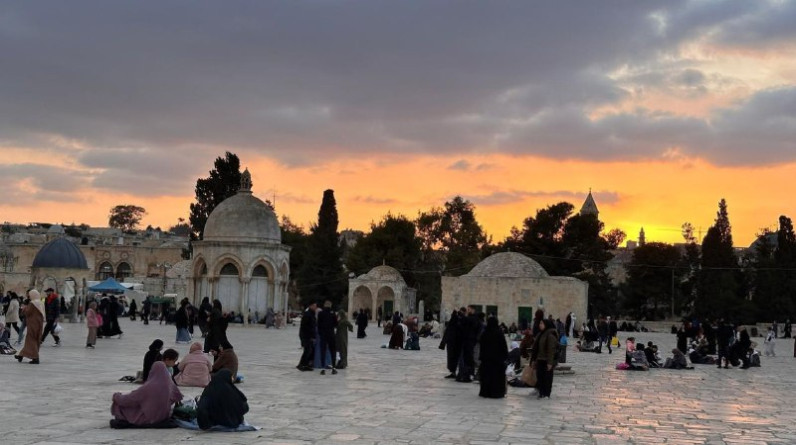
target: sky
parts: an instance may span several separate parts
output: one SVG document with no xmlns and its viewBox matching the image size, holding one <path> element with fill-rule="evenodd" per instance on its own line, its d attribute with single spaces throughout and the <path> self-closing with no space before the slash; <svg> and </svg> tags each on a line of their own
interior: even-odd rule
<svg viewBox="0 0 796 445">
<path fill-rule="evenodd" d="M 762 228 L 775 229 L 780 214 L 796 217 L 792 183 L 796 170 L 796 1 L 602 1 L 598 2 L 388 1 L 339 1 L 1 2 L 0 9 L 0 220 L 21 223 L 40 221 L 107 226 L 108 212 L 116 204 L 136 204 L 148 210 L 141 224 L 166 228 L 187 217 L 196 179 L 207 176 L 215 158 L 231 150 L 252 173 L 255 196 L 275 201 L 277 213 L 307 227 L 315 220 L 324 189 L 335 189 L 341 228 L 365 230 L 389 212 L 411 218 L 460 194 L 475 204 L 478 220 L 497 243 L 537 210 L 563 200 L 579 206 L 592 189 L 607 229 L 622 228 L 634 240 L 643 226 L 649 241 L 681 242 L 680 226 L 688 220 L 704 234 L 715 218 L 719 199 L 727 199 L 736 246 L 749 245 Z"/>
</svg>

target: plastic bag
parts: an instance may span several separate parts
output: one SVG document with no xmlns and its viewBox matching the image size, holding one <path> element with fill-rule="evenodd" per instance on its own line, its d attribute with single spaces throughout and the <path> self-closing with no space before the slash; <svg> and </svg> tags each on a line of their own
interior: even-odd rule
<svg viewBox="0 0 796 445">
<path fill-rule="evenodd" d="M 60 324 L 56 324 L 53 328 L 53 331 L 52 331 L 54 335 L 59 335 L 62 333 L 63 329 L 61 325 Z"/>
</svg>

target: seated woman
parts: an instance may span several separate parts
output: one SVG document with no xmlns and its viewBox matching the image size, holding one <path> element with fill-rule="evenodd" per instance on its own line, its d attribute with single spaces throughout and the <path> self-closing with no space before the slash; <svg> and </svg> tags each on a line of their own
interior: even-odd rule
<svg viewBox="0 0 796 445">
<path fill-rule="evenodd" d="M 517 341 L 512 341 L 510 345 L 510 349 L 508 353 L 508 358 L 505 366 L 513 365 L 513 369 L 515 374 L 519 374 L 522 370 L 520 345 Z"/>
<path fill-rule="evenodd" d="M 163 341 L 157 338 L 149 347 L 149 349 L 144 357 L 143 366 L 142 381 L 147 381 L 150 371 L 152 367 L 155 362 L 162 361 L 161 349 L 163 348 Z"/>
<path fill-rule="evenodd" d="M 127 394 L 113 393 L 111 411 L 114 418 L 111 422 L 111 426 L 115 428 L 134 426 L 141 427 L 154 426 L 170 419 L 172 405 L 182 400 L 182 394 L 172 380 L 163 362 L 159 361 L 152 365 L 147 381 L 139 388 Z"/>
<path fill-rule="evenodd" d="M 672 350 L 673 357 L 667 358 L 664 364 L 663 368 L 672 369 L 693 369 L 688 366 L 687 360 L 684 354 L 678 349 L 676 348 Z"/>
<path fill-rule="evenodd" d="M 200 428 L 205 430 L 215 426 L 220 426 L 228 428 L 235 428 L 244 423 L 244 416 L 249 410 L 246 396 L 233 385 L 233 374 L 227 369 L 221 369 L 213 375 L 212 379 L 201 395 L 197 405 L 197 422 Z"/>
<path fill-rule="evenodd" d="M 635 338 L 633 337 L 628 337 L 626 341 L 626 364 L 630 365 L 632 360 L 633 352 L 636 350 L 635 345 Z"/>
<path fill-rule="evenodd" d="M 389 343 L 388 347 L 391 349 L 402 349 L 404 345 L 404 331 L 403 327 L 406 326 L 401 323 L 396 323 L 392 328 L 392 334 Z"/>
<path fill-rule="evenodd" d="M 208 357 L 204 354 L 202 344 L 195 341 L 191 346 L 189 352 L 178 365 L 179 372 L 174 379 L 176 384 L 180 386 L 187 386 L 206 387 L 209 383 L 212 366 Z"/>
<path fill-rule="evenodd" d="M 224 340 L 219 345 L 217 350 L 211 350 L 211 354 L 217 357 L 210 371 L 214 374 L 223 369 L 229 370 L 233 377 L 237 379 L 238 365 L 238 359 L 232 345 L 228 341 Z"/>
</svg>

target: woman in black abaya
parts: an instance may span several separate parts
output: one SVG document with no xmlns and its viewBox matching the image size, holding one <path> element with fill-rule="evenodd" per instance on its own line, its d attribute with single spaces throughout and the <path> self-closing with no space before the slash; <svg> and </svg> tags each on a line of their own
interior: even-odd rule
<svg viewBox="0 0 796 445">
<path fill-rule="evenodd" d="M 508 350 L 505 338 L 498 325 L 498 321 L 496 317 L 490 317 L 487 322 L 487 325 L 481 337 L 480 358 L 481 363 L 479 368 L 480 380 L 480 389 L 479 396 L 490 398 L 503 398 L 506 394 L 506 379 L 505 375 L 506 361 L 508 358 Z"/>
<path fill-rule="evenodd" d="M 205 430 L 215 426 L 221 426 L 229 428 L 235 428 L 244 423 L 244 416 L 249 410 L 246 396 L 233 385 L 232 374 L 228 369 L 221 369 L 213 375 L 210 383 L 204 390 L 197 405 L 197 421 L 200 428 Z"/>
</svg>

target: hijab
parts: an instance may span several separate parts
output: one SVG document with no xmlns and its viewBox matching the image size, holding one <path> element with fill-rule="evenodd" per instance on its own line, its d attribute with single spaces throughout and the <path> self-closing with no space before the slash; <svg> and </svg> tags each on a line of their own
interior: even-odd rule
<svg viewBox="0 0 796 445">
<path fill-rule="evenodd" d="M 169 418 L 171 410 L 171 405 L 182 400 L 182 395 L 172 378 L 163 362 L 155 362 L 152 367 L 149 377 L 145 383 L 139 388 L 124 396 L 126 406 L 135 406 L 139 407 L 141 413 L 152 423 L 156 423 Z"/>
<path fill-rule="evenodd" d="M 249 410 L 246 397 L 232 382 L 232 373 L 227 369 L 222 369 L 213 375 L 210 382 L 201 395 L 197 407 L 197 421 L 201 429 L 208 429 L 216 425 L 232 428 L 237 427 L 244 422 L 244 416 Z"/>
<path fill-rule="evenodd" d="M 156 363 L 162 361 L 162 356 L 160 350 L 163 346 L 163 340 L 157 339 L 153 341 L 144 357 L 143 370 L 143 375 L 142 377 L 144 381 L 148 381 L 151 371 Z"/>
<path fill-rule="evenodd" d="M 201 351 L 203 348 L 202 344 L 198 342 L 193 342 L 195 343 L 192 343 L 189 349 L 189 353 L 192 353 L 197 351 Z"/>
<path fill-rule="evenodd" d="M 41 301 L 40 294 L 37 290 L 33 289 L 28 292 L 28 296 L 30 300 L 30 304 L 32 304 L 41 314 L 44 319 L 45 316 L 45 310 L 43 305 Z"/>
<path fill-rule="evenodd" d="M 508 350 L 505 338 L 498 325 L 498 321 L 496 317 L 490 317 L 485 328 L 480 340 L 481 344 L 481 360 L 496 363 L 498 362 L 502 364 L 508 357 Z"/>
</svg>

